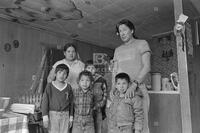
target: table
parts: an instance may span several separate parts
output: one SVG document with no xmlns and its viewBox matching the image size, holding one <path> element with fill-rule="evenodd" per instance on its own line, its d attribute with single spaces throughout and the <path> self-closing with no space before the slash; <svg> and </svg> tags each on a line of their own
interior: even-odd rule
<svg viewBox="0 0 200 133">
<path fill-rule="evenodd" d="M 8 113 L 4 113 L 1 117 L 0 115 L 0 133 L 29 133 L 28 128 L 28 119 L 26 115 L 16 113 L 12 112 L 6 112 Z"/>
</svg>

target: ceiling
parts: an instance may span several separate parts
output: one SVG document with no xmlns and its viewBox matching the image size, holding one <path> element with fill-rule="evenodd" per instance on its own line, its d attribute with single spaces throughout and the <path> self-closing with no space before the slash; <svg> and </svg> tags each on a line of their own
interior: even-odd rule
<svg viewBox="0 0 200 133">
<path fill-rule="evenodd" d="M 173 29 L 174 21 L 174 17 L 173 0 L 0 0 L 0 17 L 7 20 L 28 25 L 42 29 L 53 31 L 58 33 L 62 33 L 74 39 L 89 42 L 89 43 L 105 47 L 113 48 L 117 47 L 121 43 L 119 39 L 115 33 L 115 26 L 117 22 L 124 18 L 130 19 L 135 24 L 136 28 L 136 35 L 140 38 L 148 39 L 157 34 L 170 31 Z M 195 10 L 197 12 L 192 12 L 192 16 L 197 16 L 200 11 L 200 2 L 199 0 L 184 0 L 186 4 L 185 8 L 188 9 L 186 14 L 191 14 L 190 8 L 196 5 Z"/>
</svg>

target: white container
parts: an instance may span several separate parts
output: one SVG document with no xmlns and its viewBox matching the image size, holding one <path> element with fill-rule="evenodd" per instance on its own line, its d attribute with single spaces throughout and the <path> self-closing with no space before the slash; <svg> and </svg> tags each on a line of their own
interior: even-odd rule
<svg viewBox="0 0 200 133">
<path fill-rule="evenodd" d="M 158 72 L 153 72 L 155 73 L 151 73 L 151 76 L 152 88 L 153 91 L 161 91 L 161 74 Z"/>
<path fill-rule="evenodd" d="M 169 83 L 169 78 L 162 78 L 162 91 L 172 91 L 172 87 L 170 81 Z"/>
<path fill-rule="evenodd" d="M 8 106 L 9 105 L 10 97 L 0 97 L 0 111 L 4 111 Z"/>
</svg>

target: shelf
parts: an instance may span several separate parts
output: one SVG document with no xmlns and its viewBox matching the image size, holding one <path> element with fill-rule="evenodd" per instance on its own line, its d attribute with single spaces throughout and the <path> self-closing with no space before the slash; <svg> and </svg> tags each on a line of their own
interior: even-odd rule
<svg viewBox="0 0 200 133">
<path fill-rule="evenodd" d="M 180 94 L 179 91 L 148 91 L 149 94 Z"/>
</svg>

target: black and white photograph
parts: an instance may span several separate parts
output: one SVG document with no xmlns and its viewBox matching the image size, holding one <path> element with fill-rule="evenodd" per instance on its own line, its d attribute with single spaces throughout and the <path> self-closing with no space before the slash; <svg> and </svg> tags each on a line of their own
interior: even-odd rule
<svg viewBox="0 0 200 133">
<path fill-rule="evenodd" d="M 200 15 L 200 0 L 0 0 L 0 133 L 200 133 Z"/>
</svg>

